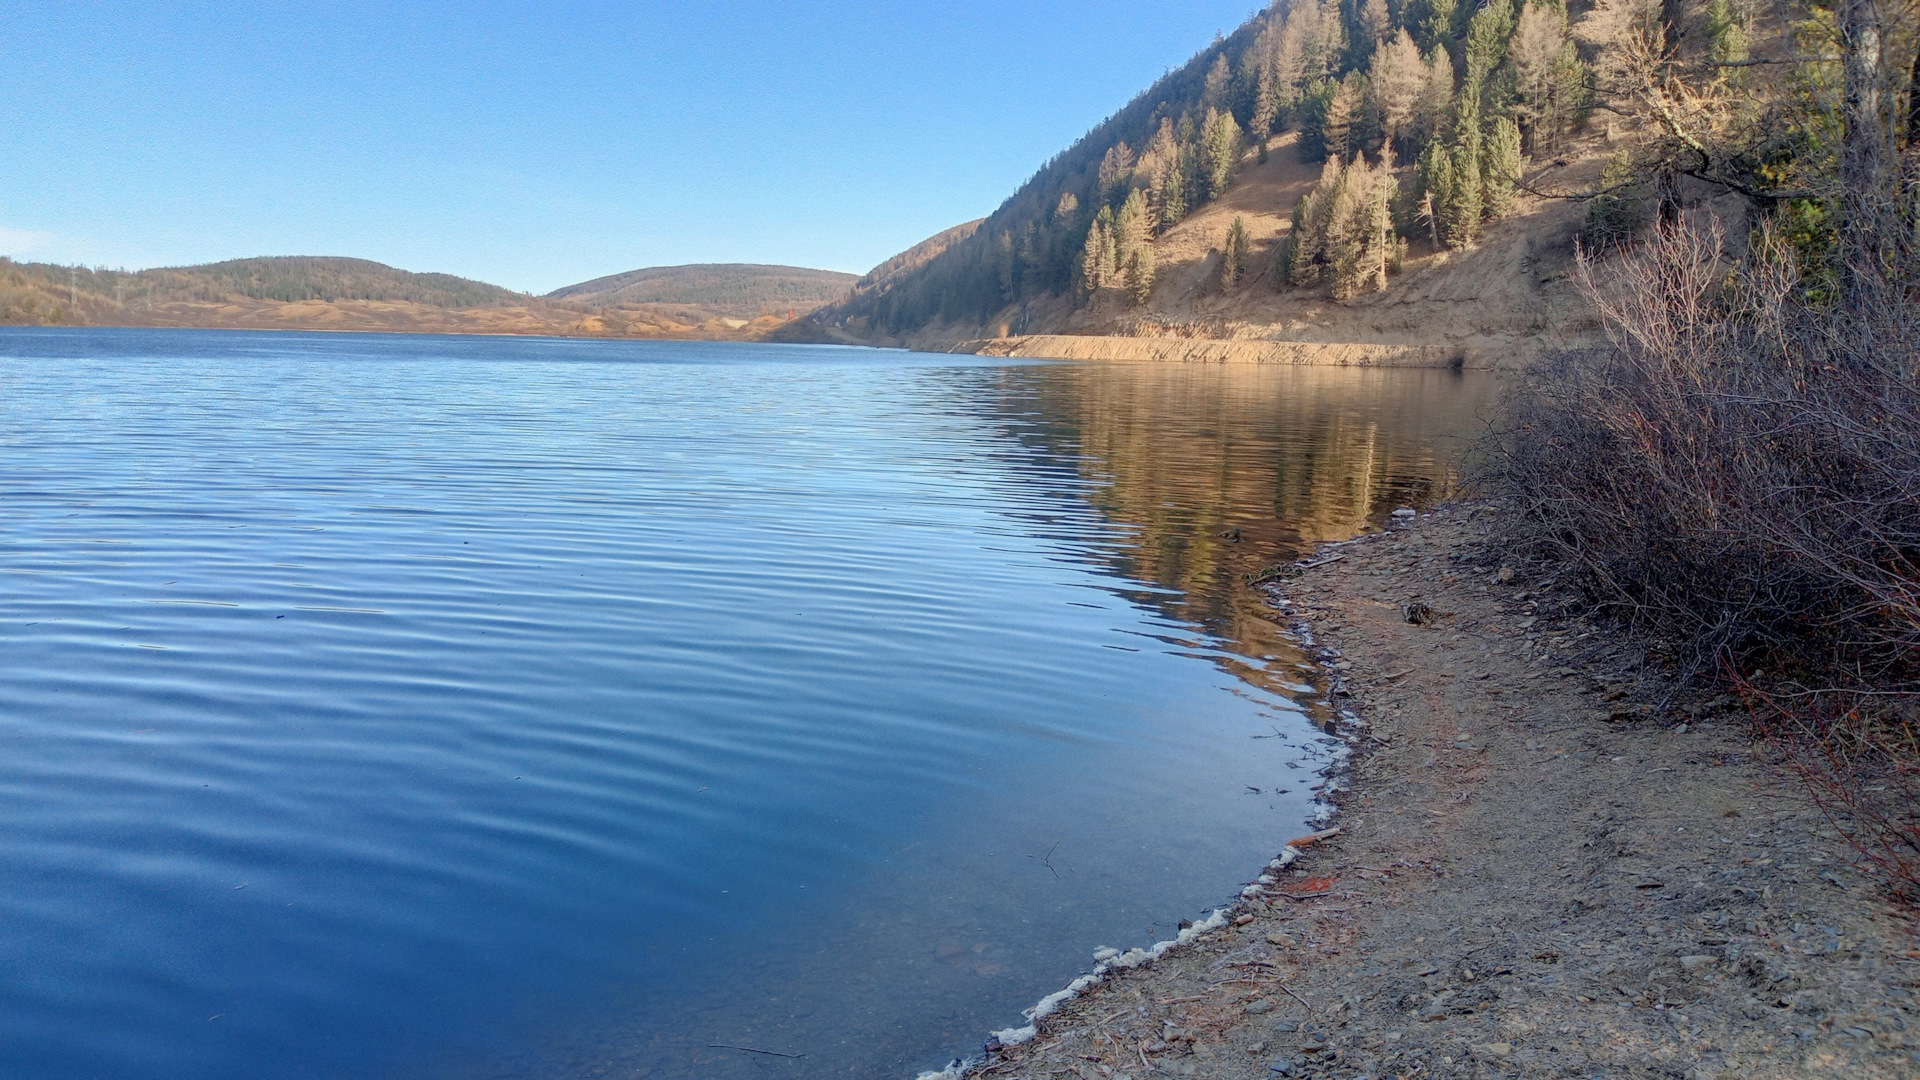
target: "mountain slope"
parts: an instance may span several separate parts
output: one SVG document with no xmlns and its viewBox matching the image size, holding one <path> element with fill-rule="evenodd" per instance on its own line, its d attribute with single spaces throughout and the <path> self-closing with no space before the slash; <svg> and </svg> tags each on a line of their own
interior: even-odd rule
<svg viewBox="0 0 1920 1080">
<path fill-rule="evenodd" d="M 547 294 L 546 299 L 605 305 L 690 305 L 737 317 L 751 317 L 797 308 L 806 310 L 845 296 L 857 277 L 847 273 L 786 266 L 751 264 L 694 264 L 677 266 L 643 268 L 567 286 Z"/>
<path fill-rule="evenodd" d="M 1596 72 L 1625 12 L 1652 6 L 1633 0 L 1465 0 L 1460 4 L 1366 0 L 1281 0 L 1168 74 L 1041 168 L 976 228 L 890 273 L 886 289 L 863 288 L 818 310 L 788 335 L 937 349 L 986 347 L 1028 355 L 1093 355 L 1098 344 L 1040 339 L 1063 335 L 1382 346 L 1359 354 L 1381 356 L 1419 346 L 1421 362 L 1493 363 L 1592 333 L 1592 323 L 1567 280 L 1587 213 L 1583 201 L 1530 195 L 1527 189 L 1591 189 L 1617 146 L 1613 124 L 1588 123 Z M 1707 18 L 1688 6 L 1688 27 Z"/>
</svg>

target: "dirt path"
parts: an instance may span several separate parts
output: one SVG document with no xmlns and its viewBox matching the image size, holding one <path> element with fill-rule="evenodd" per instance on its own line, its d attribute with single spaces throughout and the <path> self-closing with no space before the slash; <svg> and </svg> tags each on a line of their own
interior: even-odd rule
<svg viewBox="0 0 1920 1080">
<path fill-rule="evenodd" d="M 1555 617 L 1555 596 L 1475 562 L 1481 524 L 1463 507 L 1328 552 L 1342 556 L 1277 589 L 1275 602 L 1323 648 L 1363 746 L 1341 799 L 1340 835 L 1303 848 L 1291 867 L 1271 870 L 1226 925 L 1146 966 L 1113 972 L 1039 1023 L 1036 1038 L 992 1053 L 975 1075 L 1030 1078 L 1201 1077 L 1920 1077 L 1920 963 L 1909 925 L 1883 904 L 1877 887 L 1791 784 L 1758 762 L 1729 700 L 1688 706 L 1677 716 L 1654 718 L 1658 667 L 1595 628 Z M 1402 606 L 1418 600 L 1435 612 L 1428 626 L 1410 625 Z"/>
</svg>

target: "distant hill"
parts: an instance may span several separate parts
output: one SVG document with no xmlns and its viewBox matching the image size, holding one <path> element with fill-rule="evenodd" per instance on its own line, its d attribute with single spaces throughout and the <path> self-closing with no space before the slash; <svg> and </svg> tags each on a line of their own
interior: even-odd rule
<svg viewBox="0 0 1920 1080">
<path fill-rule="evenodd" d="M 764 314 L 783 314 L 789 309 L 808 310 L 846 295 L 857 279 L 854 274 L 786 266 L 728 263 L 643 268 L 564 287 L 546 295 L 547 300 L 615 306 L 682 305 L 702 308 L 726 315 L 749 318 Z"/>
<path fill-rule="evenodd" d="M 365 259 L 293 256 L 240 259 L 196 266 L 160 268 L 131 272 L 0 260 L 0 325 L 84 325 L 512 334 L 571 336 L 760 340 L 784 325 L 789 312 L 804 314 L 828 299 L 846 296 L 855 275 L 802 268 L 724 264 L 644 269 L 568 287 L 541 298 L 453 275 L 410 272 Z"/>
</svg>

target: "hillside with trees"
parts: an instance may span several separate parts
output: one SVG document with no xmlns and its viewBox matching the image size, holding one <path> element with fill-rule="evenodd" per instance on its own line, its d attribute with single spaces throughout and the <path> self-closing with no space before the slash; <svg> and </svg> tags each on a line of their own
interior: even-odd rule
<svg viewBox="0 0 1920 1080">
<path fill-rule="evenodd" d="M 125 271 L 0 260 L 0 325 L 79 325 L 477 333 L 752 340 L 767 336 L 789 320 L 849 291 L 853 274 L 788 267 L 721 264 L 644 269 L 567 287 L 541 298 L 453 275 L 404 271 L 369 260 L 326 257 L 249 258 L 196 266 Z"/>
<path fill-rule="evenodd" d="M 971 233 L 890 287 L 821 309 L 808 322 L 823 335 L 947 348 L 975 339 L 1057 334 L 1450 345 L 1471 356 L 1540 348 L 1543 341 L 1591 336 L 1597 325 L 1570 285 L 1576 250 L 1614 246 L 1645 226 L 1685 173 L 1660 114 L 1632 81 L 1645 27 L 1659 28 L 1659 65 L 1705 73 L 1715 87 L 1779 82 L 1754 44 L 1791 45 L 1796 29 L 1747 0 L 1280 0 L 1152 86 L 1043 167 Z M 1724 184 L 1683 195 L 1710 199 L 1735 191 Z"/>
<path fill-rule="evenodd" d="M 546 294 L 546 299 L 603 305 L 670 305 L 693 306 L 740 318 L 783 313 L 793 308 L 808 309 L 844 297 L 858 277 L 842 272 L 759 264 L 693 264 L 678 266 L 644 268 L 568 286 Z"/>
</svg>

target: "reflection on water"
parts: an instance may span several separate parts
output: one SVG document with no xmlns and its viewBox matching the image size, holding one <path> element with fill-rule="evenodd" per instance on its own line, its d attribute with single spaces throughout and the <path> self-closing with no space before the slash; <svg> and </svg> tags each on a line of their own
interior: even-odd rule
<svg viewBox="0 0 1920 1080">
<path fill-rule="evenodd" d="M 1004 371 L 1009 409 L 1021 418 L 1013 432 L 1073 458 L 1088 483 L 1085 495 L 1103 517 L 1125 528 L 1113 564 L 1116 574 L 1155 586 L 1128 594 L 1135 602 L 1205 630 L 1239 656 L 1253 661 L 1291 652 L 1260 594 L 1246 586 L 1249 578 L 1299 558 L 1321 542 L 1349 537 L 1382 521 L 1396 507 L 1418 505 L 1444 495 L 1491 399 L 1494 384 L 1486 376 L 1435 370 L 1323 369 L 1258 365 L 1078 364 Z M 1264 665 L 1233 664 L 1235 671 L 1259 682 Z"/>
<path fill-rule="evenodd" d="M 1441 373 L 1032 364 L 845 349 L 350 335 L 55 330 L 0 333 L 0 1011 L 0 1056 L 10 1075 L 40 1078 L 627 1077 L 781 1078 L 907 1075 L 966 1050 L 1085 967 L 1094 947 L 1148 943 L 1226 897 L 1311 814 L 1314 771 L 1335 750 L 1292 697 L 1301 669 L 1242 577 L 1445 483 L 1450 453 L 1486 387 Z"/>
</svg>

